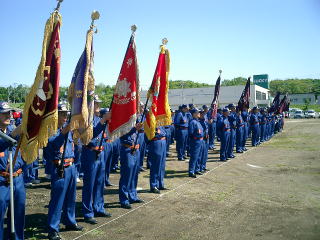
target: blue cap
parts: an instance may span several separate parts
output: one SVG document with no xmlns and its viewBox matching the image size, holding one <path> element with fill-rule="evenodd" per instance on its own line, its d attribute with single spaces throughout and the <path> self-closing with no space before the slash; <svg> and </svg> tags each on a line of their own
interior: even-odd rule
<svg viewBox="0 0 320 240">
<path fill-rule="evenodd" d="M 254 110 L 258 110 L 259 108 L 256 106 L 255 105 L 252 109 L 254 112 Z"/>
<path fill-rule="evenodd" d="M 0 113 L 5 113 L 13 111 L 13 110 L 9 105 L 7 102 L 1 101 L 0 104 Z"/>
<path fill-rule="evenodd" d="M 58 104 L 58 112 L 68 112 L 69 111 L 66 105 L 64 104 Z"/>
<path fill-rule="evenodd" d="M 194 104 L 189 104 L 189 108 L 193 108 L 194 106 Z"/>
<path fill-rule="evenodd" d="M 198 113 L 200 111 L 196 108 L 194 108 L 190 110 L 190 112 L 193 116 L 194 113 Z"/>
<path fill-rule="evenodd" d="M 103 109 L 100 109 L 100 117 L 101 117 L 109 111 L 105 108 L 101 108 Z"/>
<path fill-rule="evenodd" d="M 203 105 L 202 107 L 203 109 L 207 109 L 209 107 L 207 105 Z"/>
<path fill-rule="evenodd" d="M 235 108 L 235 105 L 232 103 L 227 106 L 229 109 L 234 108 Z"/>
<path fill-rule="evenodd" d="M 188 107 L 186 106 L 188 105 L 184 104 L 182 106 L 181 104 L 181 109 L 186 108 Z"/>
<path fill-rule="evenodd" d="M 223 107 L 222 112 L 229 112 L 229 109 L 228 108 L 224 108 Z"/>
</svg>

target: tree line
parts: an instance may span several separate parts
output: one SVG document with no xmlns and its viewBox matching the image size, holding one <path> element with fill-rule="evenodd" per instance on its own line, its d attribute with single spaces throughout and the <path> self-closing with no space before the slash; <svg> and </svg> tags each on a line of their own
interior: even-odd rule
<svg viewBox="0 0 320 240">
<path fill-rule="evenodd" d="M 282 94 L 289 93 L 287 94 L 308 93 L 313 93 L 317 96 L 320 96 L 320 79 L 288 79 L 284 80 L 277 79 L 269 81 L 271 95 L 274 96 L 279 90 Z M 30 86 L 25 85 L 21 84 L 14 84 L 13 86 L 5 87 L 0 87 L 0 101 L 8 101 L 12 103 L 20 103 L 18 106 L 25 102 L 25 98 L 30 90 Z M 200 83 L 189 80 L 169 80 L 169 89 L 193 88 L 212 87 L 215 83 L 215 79 L 212 84 Z M 100 99 L 103 101 L 102 106 L 105 107 L 109 107 L 111 102 L 114 89 L 114 86 L 111 86 L 100 83 L 101 84 L 96 85 L 95 93 L 99 95 Z M 245 85 L 247 80 L 246 78 L 242 77 L 238 77 L 230 80 L 226 79 L 221 84 L 222 86 L 226 86 Z M 67 99 L 68 87 L 60 87 L 60 101 Z"/>
</svg>

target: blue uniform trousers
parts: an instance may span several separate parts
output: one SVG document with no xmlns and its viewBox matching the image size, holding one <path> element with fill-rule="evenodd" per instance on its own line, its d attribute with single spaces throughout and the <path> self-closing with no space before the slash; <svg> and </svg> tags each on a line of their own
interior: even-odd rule
<svg viewBox="0 0 320 240">
<path fill-rule="evenodd" d="M 236 130 L 236 149 L 237 153 L 239 151 L 243 151 L 243 145 L 242 147 L 243 142 L 243 138 L 245 127 L 243 126 L 239 127 Z"/>
<path fill-rule="evenodd" d="M 117 139 L 113 142 L 112 143 L 112 148 L 113 146 L 112 153 L 112 158 L 111 169 L 114 170 L 118 167 L 120 150 L 120 140 L 119 138 Z"/>
<path fill-rule="evenodd" d="M 205 170 L 206 168 L 206 166 L 208 158 L 209 143 L 208 140 L 203 140 L 202 143 L 202 150 L 200 154 L 198 163 L 196 168 L 196 172 L 201 172 Z"/>
<path fill-rule="evenodd" d="M 169 148 L 172 142 L 172 138 L 171 137 L 172 131 L 171 126 L 169 126 L 165 128 L 166 134 L 166 154 L 170 153 L 169 152 Z"/>
<path fill-rule="evenodd" d="M 227 158 L 227 152 L 230 141 L 231 130 L 230 132 L 230 130 L 228 131 L 221 131 L 221 136 L 220 134 L 221 139 L 220 156 L 220 160 L 225 161 Z"/>
<path fill-rule="evenodd" d="M 65 225 L 76 225 L 75 214 L 76 187 L 76 175 L 77 173 L 75 165 L 72 165 L 64 169 L 64 178 L 59 178 L 56 167 L 52 172 L 51 181 L 51 198 L 49 203 L 48 216 L 48 224 L 49 232 L 59 232 L 59 228 L 60 220 Z"/>
<path fill-rule="evenodd" d="M 233 151 L 234 151 L 234 147 L 236 139 L 236 129 L 231 128 L 230 131 L 230 141 L 228 146 L 227 155 L 229 157 L 230 157 L 234 156 Z"/>
<path fill-rule="evenodd" d="M 253 125 L 251 129 L 252 129 L 252 138 L 251 136 L 252 142 L 252 146 L 257 146 L 259 142 L 259 131 L 260 129 L 259 124 L 254 124 L 256 125 Z"/>
<path fill-rule="evenodd" d="M 208 131 L 209 135 L 209 149 L 213 149 L 215 146 L 214 147 L 214 142 L 216 134 L 216 122 L 214 121 L 210 124 L 209 125 Z"/>
<path fill-rule="evenodd" d="M 29 164 L 25 167 L 23 177 L 24 175 L 24 181 L 25 183 L 29 183 L 33 181 L 34 180 L 38 179 L 38 173 L 39 163 L 38 158 L 37 160 L 30 164 Z"/>
<path fill-rule="evenodd" d="M 50 159 L 46 159 L 45 163 L 46 161 L 45 168 L 45 174 L 51 175 L 54 168 L 54 166 L 51 160 Z"/>
<path fill-rule="evenodd" d="M 120 149 L 120 162 L 121 166 L 120 170 L 119 191 L 119 199 L 121 204 L 128 204 L 133 202 L 139 199 L 137 195 L 136 184 L 136 178 L 138 170 L 139 164 L 139 150 L 138 150 L 133 154 L 131 154 L 131 149 L 123 146 L 121 146 Z"/>
<path fill-rule="evenodd" d="M 186 148 L 187 144 L 188 134 L 188 129 L 178 129 L 177 132 L 177 137 L 176 141 L 177 147 L 177 151 L 178 159 L 181 160 L 185 157 Z"/>
<path fill-rule="evenodd" d="M 111 142 L 107 142 L 103 145 L 105 146 L 104 153 L 106 163 L 105 164 L 105 185 L 111 184 L 110 183 L 109 178 L 111 169 L 112 159 L 112 151 L 113 149 L 112 144 Z"/>
<path fill-rule="evenodd" d="M 243 136 L 241 146 L 242 150 L 246 148 L 246 142 L 248 138 L 248 123 L 246 122 L 244 123 L 243 132 Z"/>
<path fill-rule="evenodd" d="M 152 189 L 156 187 L 157 188 L 164 188 L 165 163 L 166 161 L 166 140 L 155 140 L 157 141 L 152 141 L 148 144 L 150 144 L 150 150 L 148 155 L 148 159 L 150 162 L 150 188 Z"/>
<path fill-rule="evenodd" d="M 83 179 L 82 202 L 82 206 L 83 214 L 85 218 L 90 218 L 94 217 L 94 213 L 105 213 L 104 204 L 103 192 L 105 183 L 105 170 L 104 151 L 101 152 L 97 160 L 96 159 L 96 152 L 85 147 L 84 147 L 82 151 L 81 158 L 82 159 L 81 163 L 83 167 L 84 174 Z"/>
<path fill-rule="evenodd" d="M 139 168 L 143 167 L 143 164 L 146 151 L 146 147 L 145 134 L 143 133 L 139 133 L 138 136 L 138 144 L 140 145 L 139 150 L 140 154 L 139 155 Z"/>
<path fill-rule="evenodd" d="M 190 146 L 190 152 L 189 169 L 189 174 L 193 174 L 199 169 L 196 169 L 200 156 L 203 150 L 203 140 L 197 139 L 189 138 Z"/>
<path fill-rule="evenodd" d="M 260 141 L 263 142 L 267 139 L 264 138 L 266 138 L 265 133 L 266 135 L 266 124 L 260 124 Z"/>
<path fill-rule="evenodd" d="M 21 175 L 13 179 L 14 183 L 14 213 L 16 240 L 20 240 L 24 239 L 24 235 L 25 213 L 25 204 L 26 196 L 24 184 L 23 175 Z M 7 234 L 9 240 L 11 226 L 10 209 L 10 186 L 6 183 L 2 177 L 0 177 L 0 239 L 2 239 L 4 232 L 4 222 L 6 210 L 8 209 L 7 217 L 8 216 L 7 223 L 8 221 Z"/>
</svg>

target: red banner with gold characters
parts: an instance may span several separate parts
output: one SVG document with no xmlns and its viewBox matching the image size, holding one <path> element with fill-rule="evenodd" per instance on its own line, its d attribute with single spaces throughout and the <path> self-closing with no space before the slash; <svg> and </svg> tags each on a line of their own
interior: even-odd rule
<svg viewBox="0 0 320 240">
<path fill-rule="evenodd" d="M 136 49 L 134 37 L 134 32 L 130 39 L 128 46 L 114 92 L 113 99 L 111 107 L 111 119 L 108 125 L 108 132 L 113 140 L 114 138 L 120 137 L 128 132 L 136 123 L 138 109 L 139 97 L 139 84 L 138 65 L 136 55 Z"/>
<path fill-rule="evenodd" d="M 144 123 L 144 128 L 146 136 L 150 141 L 155 135 L 155 130 L 157 126 L 161 126 L 170 125 L 172 121 L 171 118 L 171 114 L 170 107 L 168 101 L 168 94 L 169 84 L 168 77 L 170 65 L 170 60 L 169 51 L 164 47 L 166 46 L 162 44 L 159 56 L 158 61 L 153 79 L 152 84 L 148 92 L 148 98 L 152 96 L 152 104 L 150 110 L 146 116 L 146 120 Z"/>
<path fill-rule="evenodd" d="M 60 59 L 61 55 L 60 46 L 60 27 L 62 18 L 58 11 L 54 11 L 46 23 L 42 51 L 42 56 L 36 75 L 35 80 L 30 92 L 26 98 L 26 100 L 23 113 L 24 113 L 22 124 L 21 148 L 20 148 L 23 159 L 28 163 L 34 162 L 38 155 L 38 149 L 47 146 L 48 138 L 57 131 L 57 126 L 58 114 L 57 110 L 59 93 L 60 71 Z"/>
</svg>

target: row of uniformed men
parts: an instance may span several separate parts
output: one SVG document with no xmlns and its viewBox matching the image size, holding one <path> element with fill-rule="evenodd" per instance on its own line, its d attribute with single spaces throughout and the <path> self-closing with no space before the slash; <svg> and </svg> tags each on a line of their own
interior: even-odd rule
<svg viewBox="0 0 320 240">
<path fill-rule="evenodd" d="M 189 166 L 189 176 L 195 178 L 197 174 L 202 175 L 206 170 L 206 164 L 208 157 L 208 149 L 214 149 L 215 136 L 217 136 L 217 140 L 221 142 L 220 151 L 220 160 L 224 161 L 235 157 L 234 152 L 234 147 L 237 153 L 242 153 L 247 150 L 245 146 L 249 135 L 252 134 L 252 146 L 256 146 L 265 141 L 269 140 L 272 136 L 283 128 L 284 119 L 282 114 L 268 113 L 266 109 L 259 109 L 255 106 L 249 113 L 246 107 L 242 112 L 234 104 L 230 104 L 223 109 L 218 109 L 217 115 L 213 118 L 211 110 L 205 105 L 199 110 L 194 107 L 193 104 L 189 104 L 189 108 L 185 105 L 180 106 L 179 111 L 175 112 L 174 120 L 176 143 L 176 148 L 179 161 L 183 161 L 190 155 Z"/>
<path fill-rule="evenodd" d="M 51 197 L 48 212 L 48 238 L 54 240 L 61 239 L 59 232 L 59 225 L 61 221 L 67 230 L 80 231 L 84 228 L 77 224 L 75 216 L 76 187 L 77 171 L 77 164 L 81 163 L 81 173 L 83 173 L 82 208 L 85 223 L 97 224 L 95 217 L 108 217 L 112 216 L 104 208 L 103 190 L 106 185 L 110 185 L 109 179 L 112 147 L 111 142 L 106 135 L 102 136 L 103 130 L 111 116 L 107 111 L 100 111 L 99 99 L 95 98 L 95 115 L 93 121 L 93 138 L 89 144 L 81 147 L 73 142 L 73 137 L 67 122 L 68 111 L 65 105 L 58 105 L 58 130 L 56 134 L 48 139 L 48 144 L 43 152 L 43 156 L 46 160 L 46 173 L 50 175 L 51 181 Z M 170 132 L 164 127 L 158 127 L 154 138 L 147 143 L 141 122 L 137 121 L 136 125 L 126 134 L 118 139 L 114 145 L 120 156 L 119 200 L 122 208 L 130 209 L 132 203 L 144 202 L 137 195 L 138 174 L 142 167 L 145 152 L 148 144 L 148 166 L 150 170 L 150 186 L 151 192 L 160 193 L 160 190 L 165 189 L 164 184 L 165 162 L 167 146 L 166 136 Z M 27 167 L 19 152 L 14 168 L 14 194 L 16 239 L 24 239 L 24 226 L 25 204 L 26 195 L 24 185 L 23 172 Z M 4 215 L 9 206 L 8 163 L 9 145 L 0 138 L 0 237 L 4 236 L 3 226 L 4 222 Z M 10 119 L 12 110 L 7 103 L 0 102 L 0 129 L 7 134 L 18 139 L 20 132 L 20 127 L 14 128 L 10 123 Z M 63 151 L 65 151 L 63 162 L 64 170 L 64 175 L 61 179 L 59 169 L 60 164 Z M 65 149 L 63 144 L 67 138 Z M 8 214 L 8 224 L 11 218 Z M 12 151 L 15 152 L 15 146 Z"/>
</svg>

